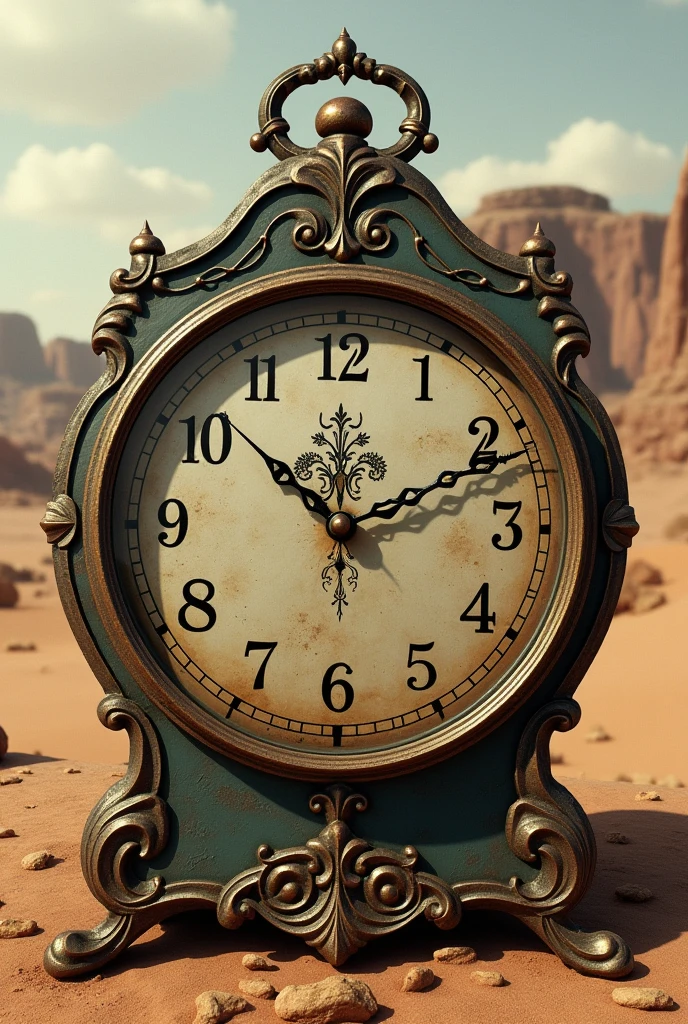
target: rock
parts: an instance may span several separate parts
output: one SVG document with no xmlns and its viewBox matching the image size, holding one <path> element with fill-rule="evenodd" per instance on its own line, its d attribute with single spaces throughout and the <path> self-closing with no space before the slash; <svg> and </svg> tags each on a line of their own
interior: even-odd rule
<svg viewBox="0 0 688 1024">
<path fill-rule="evenodd" d="M 656 782 L 654 777 L 645 773 L 632 773 L 631 780 L 634 785 L 652 785 Z"/>
<path fill-rule="evenodd" d="M 30 461 L 18 446 L 5 437 L 0 436 L 0 490 L 18 490 L 46 497 L 52 492 L 52 474 L 43 466 Z"/>
<path fill-rule="evenodd" d="M 663 583 L 664 581 L 661 571 L 658 568 L 643 560 L 638 560 L 629 567 L 626 573 L 626 578 L 632 583 L 638 586 L 655 586 Z"/>
<path fill-rule="evenodd" d="M 8 748 L 8 738 L 7 734 L 4 729 L 0 725 L 0 762 L 4 758 L 7 752 Z"/>
<path fill-rule="evenodd" d="M 73 767 L 71 767 L 63 770 L 64 775 L 65 774 L 81 774 L 81 770 Z"/>
<path fill-rule="evenodd" d="M 236 1015 L 249 1009 L 249 1005 L 243 997 L 230 993 L 213 990 L 209 990 L 200 994 L 195 1000 L 197 1011 L 193 1024 L 222 1024 Z"/>
<path fill-rule="evenodd" d="M 16 642 L 6 645 L 6 651 L 10 653 L 25 652 L 29 652 L 36 651 L 36 645 L 33 643 L 23 643 Z"/>
<path fill-rule="evenodd" d="M 563 765 L 565 762 L 564 755 L 561 753 L 556 753 L 550 752 L 550 761 L 551 765 Z"/>
<path fill-rule="evenodd" d="M 45 582 L 45 575 L 42 573 L 38 573 L 29 568 L 22 568 L 18 569 L 8 563 L 0 562 L 0 578 L 8 579 L 12 582 L 16 583 L 35 582 Z"/>
<path fill-rule="evenodd" d="M 688 542 L 688 514 L 682 513 L 672 519 L 665 528 L 664 535 L 669 540 L 681 542 Z"/>
<path fill-rule="evenodd" d="M 429 988 L 435 982 L 435 977 L 434 973 L 430 968 L 420 966 L 411 968 L 406 974 L 402 984 L 402 991 L 407 992 L 415 992 L 422 991 Z"/>
<path fill-rule="evenodd" d="M 0 826 L 0 838 L 5 838 L 16 837 L 16 832 L 11 828 L 4 828 Z"/>
<path fill-rule="evenodd" d="M 102 366 L 98 356 L 94 352 L 90 344 L 63 337 L 55 337 L 45 345 L 43 351 L 46 365 L 56 380 L 65 382 L 81 388 L 85 391 L 100 375 L 102 371 Z"/>
<path fill-rule="evenodd" d="M 607 732 L 603 725 L 597 725 L 591 729 L 591 731 L 586 734 L 585 738 L 586 742 L 605 742 L 611 740 L 612 738 Z"/>
<path fill-rule="evenodd" d="M 637 595 L 633 604 L 632 611 L 635 614 L 643 614 L 661 606 L 666 603 L 666 597 L 664 593 L 658 590 L 644 587 L 641 587 Z"/>
<path fill-rule="evenodd" d="M 614 781 L 621 782 L 625 782 L 629 783 L 632 782 L 631 776 L 626 773 L 618 773 L 615 777 Z"/>
<path fill-rule="evenodd" d="M 338 975 L 316 983 L 300 985 L 288 985 L 279 994 L 275 1002 L 275 1012 L 282 1020 L 304 1024 L 333 1024 L 340 1022 L 366 1022 L 378 1011 L 378 1006 L 372 992 L 367 984 L 357 979 Z"/>
<path fill-rule="evenodd" d="M 604 197 L 566 186 L 538 186 L 484 196 L 478 212 L 465 219 L 471 230 L 490 244 L 517 255 L 523 242 L 531 236 L 536 222 L 541 219 L 546 235 L 557 243 L 556 268 L 570 272 L 574 280 L 573 301 L 583 311 L 594 343 L 589 356 L 577 364 L 579 371 L 597 392 L 623 390 L 641 375 L 649 336 L 655 321 L 662 246 L 667 217 L 644 213 L 622 214 L 612 211 Z"/>
<path fill-rule="evenodd" d="M 23 782 L 23 778 L 21 776 L 9 774 L 3 774 L 0 778 L 0 786 L 3 786 L 13 784 L 18 784 Z"/>
<path fill-rule="evenodd" d="M 636 794 L 635 799 L 637 801 L 661 801 L 662 799 L 661 795 L 654 790 L 649 790 L 647 791 L 641 791 Z"/>
<path fill-rule="evenodd" d="M 618 1005 L 647 1010 L 666 1009 L 673 1007 L 674 1003 L 672 997 L 662 990 L 648 987 L 638 987 L 624 986 L 612 990 L 612 998 Z"/>
<path fill-rule="evenodd" d="M 650 889 L 644 887 L 631 884 L 626 884 L 616 888 L 615 893 L 616 897 L 624 902 L 641 903 L 646 902 L 653 898 L 654 894 Z"/>
<path fill-rule="evenodd" d="M 4 579 L 0 579 L 0 608 L 11 608 L 15 607 L 19 600 L 19 593 L 15 585 L 11 582 Z M 0 442 L 3 440 L 0 437 Z"/>
<path fill-rule="evenodd" d="M 628 837 L 624 833 L 618 832 L 611 832 L 606 835 L 605 839 L 609 843 L 623 845 L 628 844 L 630 841 Z"/>
<path fill-rule="evenodd" d="M 458 947 L 444 947 L 434 951 L 433 956 L 435 961 L 443 963 L 450 963 L 463 964 L 473 962 L 477 960 L 477 956 L 476 952 L 472 947 L 464 946 Z"/>
<path fill-rule="evenodd" d="M 247 969 L 252 971 L 267 970 L 274 970 L 278 969 L 277 966 L 269 961 L 264 957 L 258 954 L 248 953 L 242 959 L 242 966 Z"/>
<path fill-rule="evenodd" d="M 241 992 L 250 997 L 259 999 L 270 1000 L 276 998 L 277 992 L 273 985 L 263 979 L 242 979 L 238 981 L 238 986 Z"/>
<path fill-rule="evenodd" d="M 38 806 L 35 804 L 26 804 L 28 805 L 24 805 L 25 809 L 34 809 Z"/>
<path fill-rule="evenodd" d="M 18 768 L 20 769 L 16 769 L 16 773 L 20 775 L 33 775 L 33 771 L 31 769 L 25 768 Z"/>
<path fill-rule="evenodd" d="M 684 788 L 684 783 L 676 776 L 671 774 L 657 780 L 657 785 L 659 785 L 668 788 Z"/>
<path fill-rule="evenodd" d="M 53 862 L 53 855 L 46 850 L 43 850 L 28 854 L 21 860 L 21 867 L 26 870 L 36 871 L 45 869 L 51 866 Z"/>
<path fill-rule="evenodd" d="M 492 971 L 482 971 L 476 970 L 471 972 L 470 979 L 475 983 L 479 985 L 493 987 L 499 987 L 505 985 L 505 979 L 501 973 Z"/>
<path fill-rule="evenodd" d="M 32 920 L 8 919 L 0 919 L 0 938 L 16 938 L 29 936 L 35 934 L 38 929 L 37 923 Z"/>
</svg>

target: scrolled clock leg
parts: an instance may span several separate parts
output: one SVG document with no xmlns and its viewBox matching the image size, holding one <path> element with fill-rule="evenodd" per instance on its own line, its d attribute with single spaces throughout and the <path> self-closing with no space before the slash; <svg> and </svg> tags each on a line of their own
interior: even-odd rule
<svg viewBox="0 0 688 1024">
<path fill-rule="evenodd" d="M 110 914 L 92 929 L 68 931 L 59 934 L 46 949 L 44 956 L 44 967 L 48 974 L 59 979 L 74 977 L 100 968 L 113 959 L 149 928 L 160 920 L 161 915 L 154 913 L 157 908 L 153 907 L 146 912 L 128 915 Z"/>
<path fill-rule="evenodd" d="M 613 932 L 605 930 L 588 932 L 578 927 L 562 915 L 545 916 L 537 915 L 528 915 L 521 918 L 528 927 L 535 932 L 566 965 L 583 974 L 610 979 L 622 977 L 631 972 L 634 966 L 634 958 L 628 945 L 620 936 Z"/>
</svg>

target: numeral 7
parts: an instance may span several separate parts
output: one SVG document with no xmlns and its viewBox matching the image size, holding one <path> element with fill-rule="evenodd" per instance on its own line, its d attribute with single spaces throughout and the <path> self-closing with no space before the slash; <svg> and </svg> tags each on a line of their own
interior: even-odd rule
<svg viewBox="0 0 688 1024">
<path fill-rule="evenodd" d="M 254 651 L 268 651 L 260 666 L 256 675 L 253 686 L 254 689 L 263 689 L 265 672 L 267 664 L 272 654 L 277 646 L 277 642 L 257 642 L 249 641 L 246 646 L 245 655 L 246 658 Z"/>
</svg>

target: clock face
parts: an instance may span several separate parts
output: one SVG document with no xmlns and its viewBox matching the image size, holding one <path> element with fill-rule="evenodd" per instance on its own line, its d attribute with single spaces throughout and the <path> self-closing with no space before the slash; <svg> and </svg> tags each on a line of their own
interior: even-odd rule
<svg viewBox="0 0 688 1024">
<path fill-rule="evenodd" d="M 329 766 L 344 755 L 403 759 L 420 739 L 440 736 L 519 681 L 546 619 L 560 580 L 567 530 L 561 468 L 549 430 L 518 377 L 488 347 L 458 326 L 415 306 L 366 296 L 318 295 L 280 303 L 235 320 L 200 342 L 169 370 L 140 408 L 119 460 L 111 522 L 116 574 L 134 627 L 167 680 L 232 743 L 263 747 L 275 763 L 324 756 Z"/>
</svg>

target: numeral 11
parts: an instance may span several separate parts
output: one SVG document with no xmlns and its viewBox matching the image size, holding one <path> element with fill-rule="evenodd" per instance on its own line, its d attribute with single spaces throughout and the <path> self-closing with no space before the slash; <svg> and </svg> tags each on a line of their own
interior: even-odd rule
<svg viewBox="0 0 688 1024">
<path fill-rule="evenodd" d="M 279 401 L 275 393 L 276 386 L 275 379 L 275 375 L 276 357 L 273 355 L 267 358 L 259 360 L 258 354 L 250 359 L 243 360 L 250 366 L 250 391 L 249 396 L 244 400 L 249 401 L 268 401 L 272 402 Z M 264 399 L 261 399 L 259 393 L 259 361 L 267 366 L 267 371 L 266 394 Z"/>
</svg>

